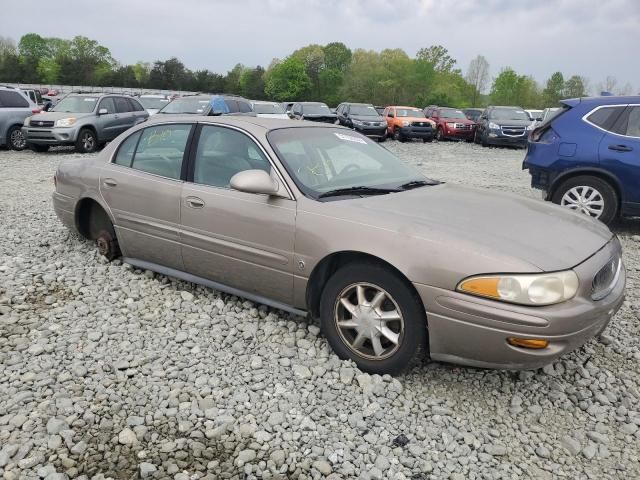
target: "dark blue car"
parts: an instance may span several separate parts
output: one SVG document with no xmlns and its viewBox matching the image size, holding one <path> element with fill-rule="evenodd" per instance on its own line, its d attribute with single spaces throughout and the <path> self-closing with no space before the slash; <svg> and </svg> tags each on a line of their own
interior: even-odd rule
<svg viewBox="0 0 640 480">
<path fill-rule="evenodd" d="M 543 190 L 545 199 L 594 217 L 607 224 L 619 216 L 640 216 L 640 96 L 617 97 L 609 96 L 563 100 L 561 109 L 551 118 L 536 128 L 530 135 L 527 154 L 522 169 L 528 169 L 532 179 L 532 187 Z"/>
</svg>

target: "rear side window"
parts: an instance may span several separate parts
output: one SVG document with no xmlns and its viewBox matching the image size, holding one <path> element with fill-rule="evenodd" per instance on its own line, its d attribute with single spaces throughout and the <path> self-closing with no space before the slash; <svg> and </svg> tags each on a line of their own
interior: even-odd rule
<svg viewBox="0 0 640 480">
<path fill-rule="evenodd" d="M 246 102 L 240 101 L 238 101 L 239 109 L 241 113 L 249 113 L 253 111 L 251 107 L 251 105 Z"/>
<path fill-rule="evenodd" d="M 144 109 L 141 104 L 137 101 L 133 99 L 127 99 L 130 105 L 131 111 L 144 111 Z"/>
<path fill-rule="evenodd" d="M 587 116 L 587 121 L 607 131 L 611 131 L 614 125 L 626 107 L 611 107 L 603 107 L 596 110 Z"/>
<path fill-rule="evenodd" d="M 140 137 L 142 132 L 139 131 L 134 134 L 128 137 L 120 146 L 116 155 L 115 162 L 117 164 L 129 167 L 131 166 L 135 151 Z"/>
<path fill-rule="evenodd" d="M 131 105 L 126 98 L 122 97 L 114 97 L 115 107 L 116 105 L 116 111 L 119 113 L 126 113 L 131 111 Z"/>
<path fill-rule="evenodd" d="M 229 111 L 228 113 L 238 113 L 239 111 L 238 102 L 234 100 L 229 100 L 225 99 L 225 102 L 227 106 Z"/>
<path fill-rule="evenodd" d="M 29 107 L 29 102 L 25 97 L 14 91 L 0 90 L 0 107 L 9 108 L 25 108 Z"/>
<path fill-rule="evenodd" d="M 621 115 L 619 115 L 611 131 L 620 135 L 635 137 L 640 137 L 640 106 L 628 106 Z"/>
</svg>

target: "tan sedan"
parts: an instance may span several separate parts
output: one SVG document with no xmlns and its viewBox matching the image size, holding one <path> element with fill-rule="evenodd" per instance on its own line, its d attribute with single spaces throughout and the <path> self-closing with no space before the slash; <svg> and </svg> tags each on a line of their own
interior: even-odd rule
<svg viewBox="0 0 640 480">
<path fill-rule="evenodd" d="M 64 160 L 56 173 L 55 211 L 63 223 L 96 242 L 100 253 L 111 259 L 122 254 L 124 262 L 213 288 L 294 313 L 319 318 L 325 336 L 340 358 L 351 358 L 365 371 L 394 374 L 403 369 L 418 355 L 475 366 L 511 368 L 536 368 L 579 346 L 604 329 L 623 301 L 625 280 L 620 243 L 603 224 L 553 205 L 512 195 L 453 186 L 428 179 L 364 136 L 337 126 L 248 117 L 157 117 L 122 134 L 94 159 Z"/>
</svg>

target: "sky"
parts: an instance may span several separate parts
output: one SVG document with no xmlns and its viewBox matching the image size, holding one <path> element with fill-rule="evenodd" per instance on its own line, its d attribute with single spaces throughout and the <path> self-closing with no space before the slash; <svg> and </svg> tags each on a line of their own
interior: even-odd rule
<svg viewBox="0 0 640 480">
<path fill-rule="evenodd" d="M 313 43 L 324 44 L 339 40 L 352 49 L 402 48 L 412 57 L 422 47 L 439 44 L 447 48 L 461 70 L 465 72 L 471 59 L 480 54 L 488 58 L 492 79 L 503 67 L 510 66 L 520 74 L 532 75 L 541 84 L 555 71 L 562 71 L 565 77 L 575 74 L 587 77 L 594 92 L 607 76 L 616 76 L 619 88 L 629 82 L 634 93 L 640 93 L 640 0 L 263 0 L 109 0 L 100 2 L 88 0 L 57 0 L 43 9 L 43 0 L 21 0 L 17 2 L 3 2 L 0 35 L 19 39 L 24 33 L 35 32 L 41 35 L 68 38 L 78 35 L 90 37 L 109 48 L 114 58 L 124 64 L 177 57 L 190 69 L 204 68 L 223 74 L 236 64 L 268 66 L 272 59 L 285 57 L 295 49 Z M 35 22 L 24 12 L 46 11 L 47 20 Z"/>
</svg>

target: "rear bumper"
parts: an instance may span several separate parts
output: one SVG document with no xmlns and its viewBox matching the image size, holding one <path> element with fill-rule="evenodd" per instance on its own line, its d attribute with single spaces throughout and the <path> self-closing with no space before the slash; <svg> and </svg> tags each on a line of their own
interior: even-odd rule
<svg viewBox="0 0 640 480">
<path fill-rule="evenodd" d="M 25 137 L 27 143 L 42 145 L 70 145 L 74 144 L 77 138 L 78 132 L 78 128 L 44 128 L 22 127 L 22 131 Z"/>
<path fill-rule="evenodd" d="M 580 280 L 580 287 L 575 299 L 555 305 L 543 307 L 530 307 L 511 305 L 425 285 L 414 284 L 428 311 L 427 316 L 431 359 L 478 367 L 516 369 L 533 369 L 546 365 L 562 355 L 576 349 L 605 329 L 607 325 L 624 301 L 625 276 L 624 269 L 610 294 L 597 302 L 589 298 L 592 278 L 612 256 L 622 254 L 618 240 L 613 240 L 601 250 L 574 269 Z M 539 338 L 550 340 L 549 346 L 539 350 L 527 349 L 513 346 L 506 342 L 509 337 L 530 339 Z"/>
<path fill-rule="evenodd" d="M 75 223 L 74 206 L 74 202 L 71 197 L 55 192 L 52 195 L 52 204 L 57 217 L 65 226 L 74 231 L 78 231 Z"/>
<path fill-rule="evenodd" d="M 401 136 L 405 138 L 412 138 L 429 139 L 434 137 L 435 133 L 432 127 L 422 127 L 408 126 L 406 127 L 402 127 L 399 131 Z"/>
</svg>

